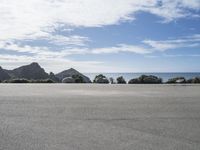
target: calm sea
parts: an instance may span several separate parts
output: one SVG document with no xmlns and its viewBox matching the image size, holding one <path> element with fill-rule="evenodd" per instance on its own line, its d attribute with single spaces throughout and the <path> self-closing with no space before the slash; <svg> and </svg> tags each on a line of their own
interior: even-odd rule
<svg viewBox="0 0 200 150">
<path fill-rule="evenodd" d="M 85 73 L 83 74 L 87 76 L 92 80 L 94 79 L 96 75 L 102 74 L 106 76 L 108 78 L 113 77 L 115 79 L 120 76 L 123 76 L 126 80 L 127 81 L 128 81 L 133 78 L 136 78 L 144 74 L 147 75 L 154 75 L 159 77 L 163 79 L 164 82 L 171 78 L 178 77 L 186 77 L 184 78 L 188 79 L 199 76 L 200 78 L 200 72 L 198 73 Z"/>
</svg>

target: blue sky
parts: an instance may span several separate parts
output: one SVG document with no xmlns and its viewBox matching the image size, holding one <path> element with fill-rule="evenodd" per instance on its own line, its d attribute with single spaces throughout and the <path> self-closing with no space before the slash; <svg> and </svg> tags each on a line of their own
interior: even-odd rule
<svg viewBox="0 0 200 150">
<path fill-rule="evenodd" d="M 3 0 L 0 5 L 0 14 L 1 18 L 0 25 L 0 41 L 0 65 L 4 68 L 10 69 L 33 62 L 37 62 L 48 71 L 52 71 L 56 73 L 63 70 L 73 67 L 82 72 L 200 72 L 200 0 L 122 0 L 120 1 L 110 0 L 19 0 Z"/>
</svg>

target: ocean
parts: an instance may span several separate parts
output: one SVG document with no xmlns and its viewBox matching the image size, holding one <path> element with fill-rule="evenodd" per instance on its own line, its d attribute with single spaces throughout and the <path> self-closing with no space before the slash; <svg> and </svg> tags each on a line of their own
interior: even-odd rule
<svg viewBox="0 0 200 150">
<path fill-rule="evenodd" d="M 145 75 L 152 75 L 162 78 L 165 83 L 168 79 L 176 77 L 186 77 L 184 78 L 188 79 L 195 77 L 198 77 L 196 76 L 200 77 L 200 72 L 196 73 L 85 73 L 83 74 L 87 76 L 92 80 L 94 79 L 96 75 L 102 74 L 106 76 L 108 78 L 112 77 L 112 78 L 116 79 L 117 77 L 122 76 L 124 77 L 126 81 L 129 81 L 131 79 L 136 78 L 144 74 Z"/>
</svg>

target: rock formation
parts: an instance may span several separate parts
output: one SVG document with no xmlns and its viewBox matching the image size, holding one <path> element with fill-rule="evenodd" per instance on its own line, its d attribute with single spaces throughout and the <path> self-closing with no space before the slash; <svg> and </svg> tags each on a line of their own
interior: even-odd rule
<svg viewBox="0 0 200 150">
<path fill-rule="evenodd" d="M 1 66 L 0 68 L 0 81 L 4 81 L 5 80 L 10 79 L 10 75 L 5 71 L 7 70 L 4 70 Z"/>
<path fill-rule="evenodd" d="M 142 75 L 138 78 L 132 79 L 127 83 L 132 84 L 161 84 L 162 83 L 162 79 L 152 75 Z"/>
<path fill-rule="evenodd" d="M 57 74 L 56 75 L 56 76 L 61 82 L 64 78 L 69 77 L 73 78 L 77 81 L 76 83 L 86 83 L 91 83 L 91 80 L 87 77 L 76 70 L 72 68 L 69 69 L 64 71 L 63 71 Z M 81 81 L 79 82 L 78 81 L 77 82 L 78 78 L 82 78 L 82 82 Z"/>
<path fill-rule="evenodd" d="M 19 78 L 30 79 L 35 79 L 33 80 L 41 79 L 45 79 L 49 78 L 49 76 L 45 71 L 43 68 L 41 68 L 39 64 L 35 62 L 33 63 L 32 63 L 28 65 L 22 66 L 13 70 L 8 70 L 7 72 L 12 78 L 16 78 L 21 79 Z"/>
<path fill-rule="evenodd" d="M 177 78 L 172 78 L 167 81 L 166 83 L 169 84 L 182 83 L 186 83 L 186 79 L 183 77 L 175 77 Z"/>
</svg>

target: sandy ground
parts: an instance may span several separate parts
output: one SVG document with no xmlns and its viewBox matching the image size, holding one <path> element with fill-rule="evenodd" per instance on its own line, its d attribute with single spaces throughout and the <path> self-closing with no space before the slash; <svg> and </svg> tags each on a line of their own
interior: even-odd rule
<svg viewBox="0 0 200 150">
<path fill-rule="evenodd" d="M 188 86 L 162 85 L 95 85 L 87 84 L 83 85 L 49 84 L 0 84 L 0 150 L 200 150 L 200 85 Z"/>
</svg>

